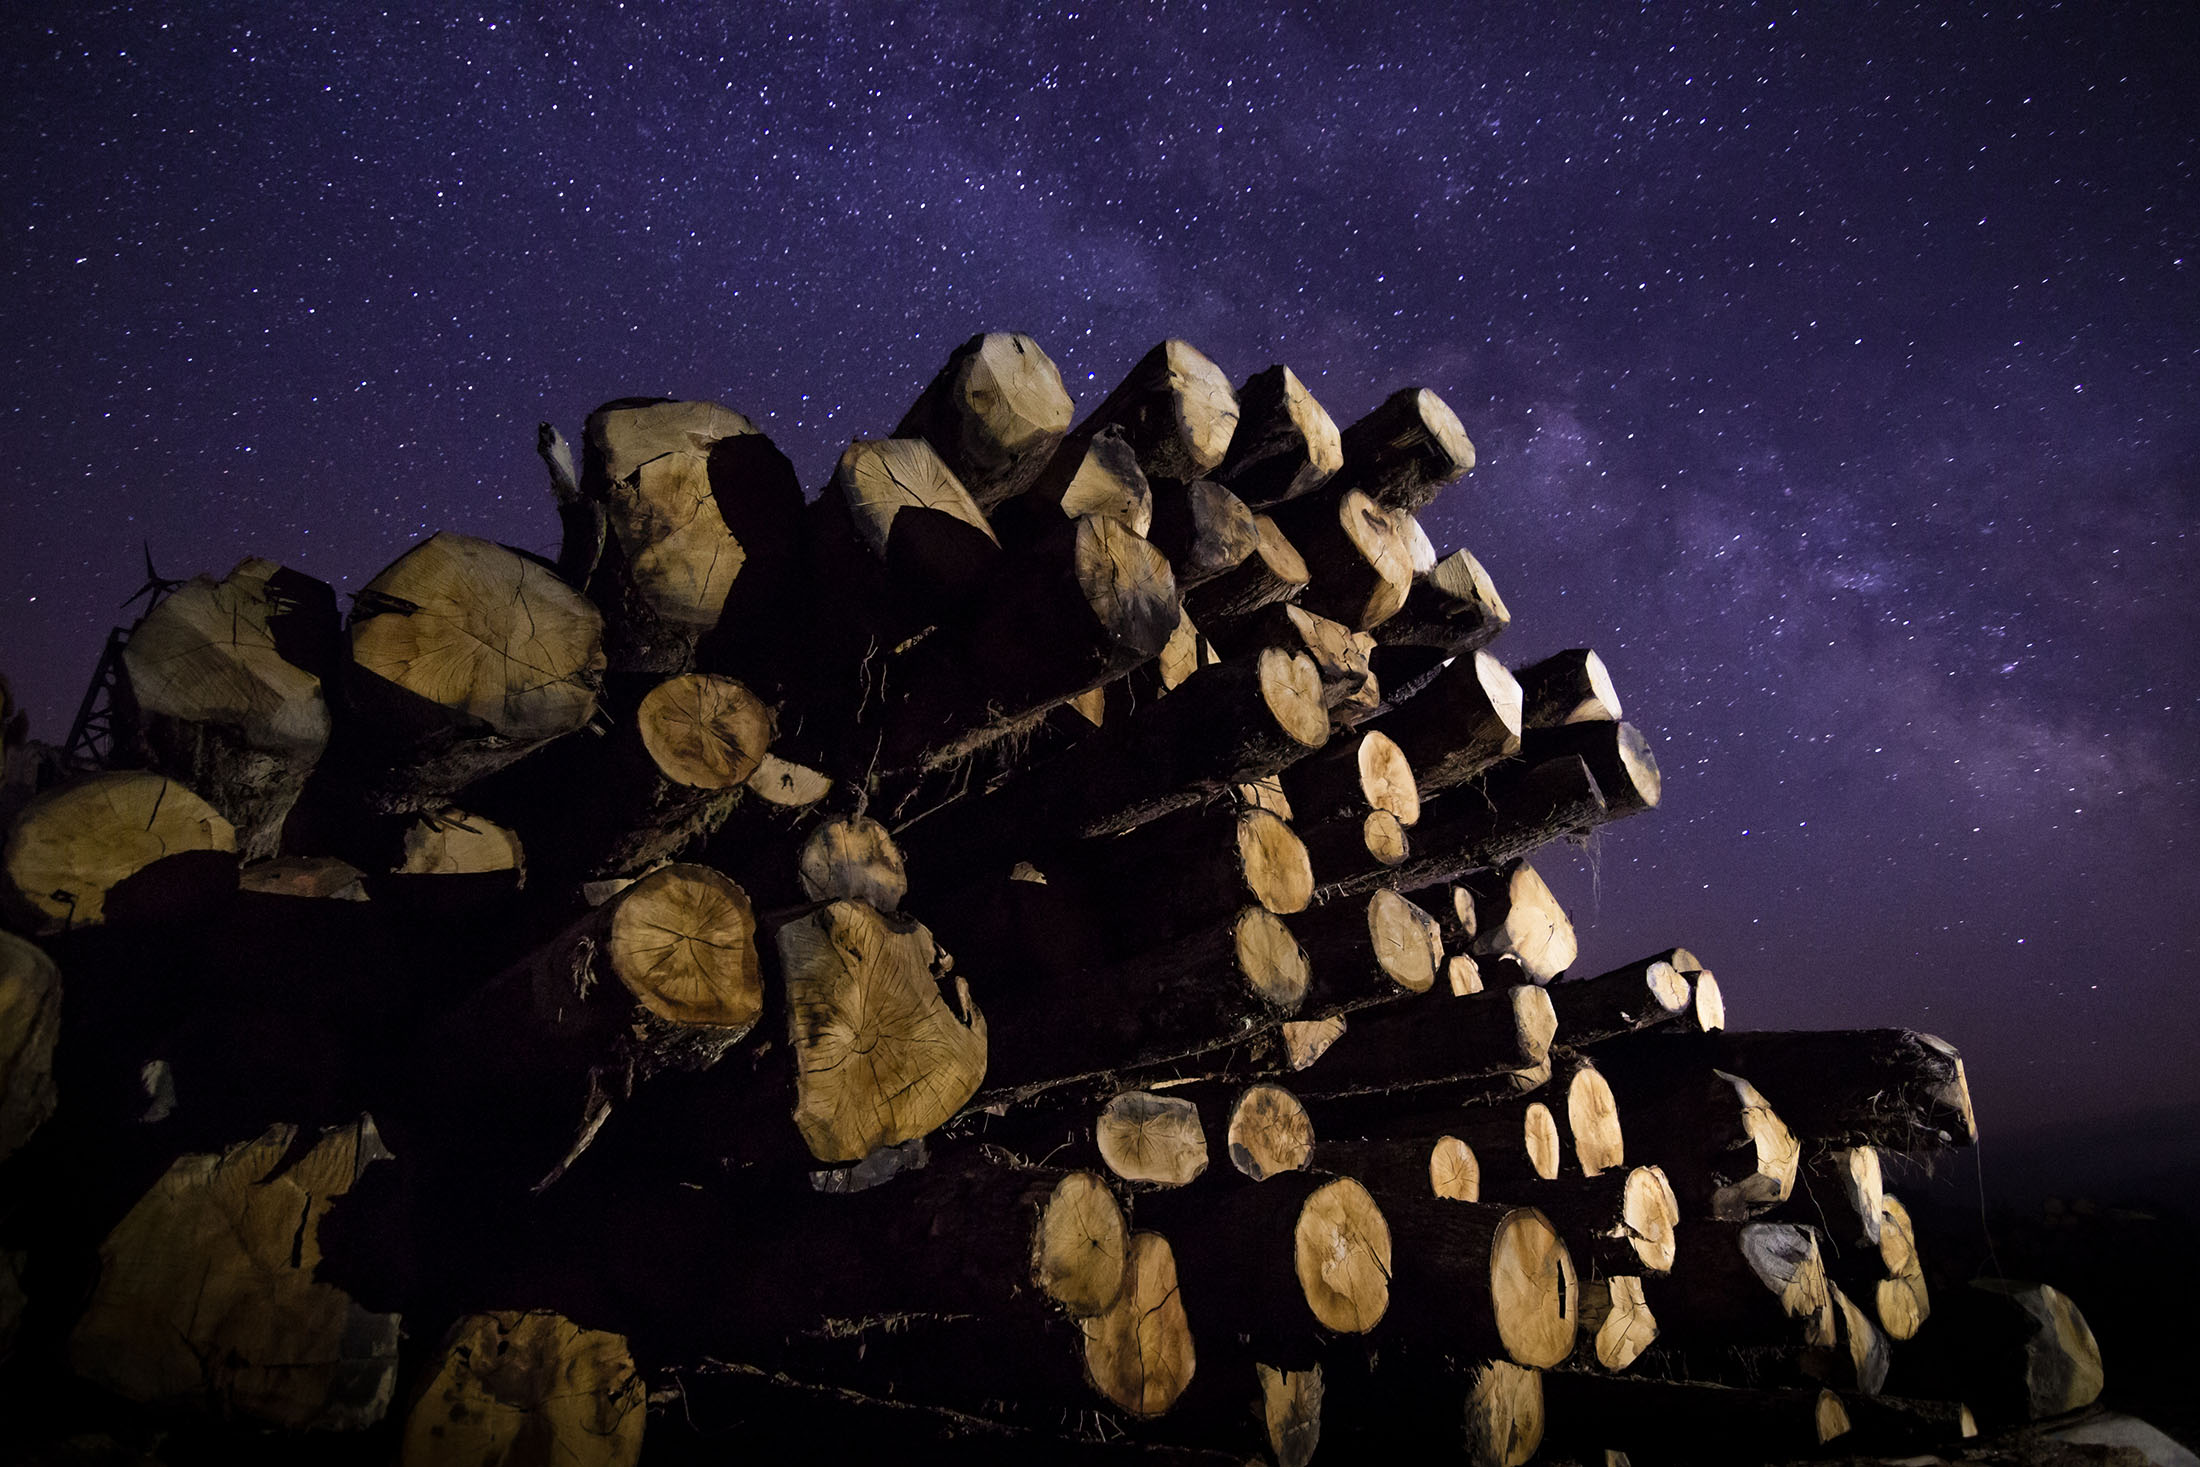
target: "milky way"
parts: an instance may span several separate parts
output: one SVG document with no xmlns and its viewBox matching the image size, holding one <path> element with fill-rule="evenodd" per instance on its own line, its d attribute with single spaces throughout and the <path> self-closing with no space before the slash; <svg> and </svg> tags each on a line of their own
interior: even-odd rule
<svg viewBox="0 0 2200 1467">
<path fill-rule="evenodd" d="M 757 419 L 816 486 L 848 437 L 885 433 L 956 341 L 987 327 L 1035 334 L 1088 407 L 1154 341 L 1185 336 L 1238 379 L 1283 360 L 1346 422 L 1402 384 L 1434 387 L 1466 421 L 1482 465 L 1427 516 L 1439 547 L 1468 546 L 1489 566 L 1516 619 L 1496 650 L 1516 665 L 1567 645 L 1598 647 L 1666 770 L 1665 807 L 1551 864 L 1582 931 L 1585 971 L 1682 942 L 1718 968 L 1736 1021 L 1754 1027 L 1904 1023 L 1962 1046 L 1988 1130 L 2200 1098 L 2196 810 L 2200 324 L 2199 49 L 2189 6 L 1696 8 L 843 5 L 472 9 L 463 16 L 200 3 L 164 8 L 12 5 L 0 28 L 8 86 L 0 161 L 0 665 L 57 740 L 149 548 L 167 575 L 267 554 L 351 589 L 433 527 L 554 546 L 533 427 L 634 392 L 717 399 Z"/>
</svg>

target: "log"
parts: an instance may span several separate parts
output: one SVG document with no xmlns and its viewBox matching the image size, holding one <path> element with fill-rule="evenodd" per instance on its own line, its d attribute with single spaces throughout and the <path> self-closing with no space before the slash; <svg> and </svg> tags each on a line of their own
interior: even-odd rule
<svg viewBox="0 0 2200 1467">
<path fill-rule="evenodd" d="M 1448 1135 L 1374 1140 L 1320 1140 L 1315 1147 L 1311 1161 L 1325 1172 L 1354 1177 L 1379 1199 L 1389 1196 L 1431 1196 L 1442 1199 L 1471 1202 L 1480 1200 L 1480 1169 L 1474 1150 L 1458 1136 Z"/>
<path fill-rule="evenodd" d="M 1226 628 L 1233 620 L 1248 616 L 1269 605 L 1299 597 L 1312 580 L 1308 563 L 1288 535 L 1268 515 L 1253 514 L 1254 550 L 1235 565 L 1203 580 L 1187 598 L 1186 608 L 1200 624 L 1215 632 Z"/>
<path fill-rule="evenodd" d="M 1693 993 L 1691 1015 L 1699 1032 L 1710 1033 L 1721 1031 L 1725 1028 L 1725 1014 L 1722 991 L 1714 975 L 1707 970 L 1689 975 Z"/>
<path fill-rule="evenodd" d="M 956 348 L 894 430 L 894 439 L 925 439 L 981 509 L 989 511 L 1026 490 L 1050 461 L 1072 423 L 1073 407 L 1055 364 L 1029 335 L 997 332 L 975 335 Z"/>
<path fill-rule="evenodd" d="M 1670 1023 L 1688 1015 L 1691 989 L 1677 961 L 1692 958 L 1685 949 L 1668 949 L 1592 977 L 1563 980 L 1550 985 L 1550 996 L 1571 1046 L 1593 1046 L 1622 1035 Z"/>
<path fill-rule="evenodd" d="M 909 888 L 903 857 L 884 826 L 861 814 L 819 821 L 805 839 L 797 859 L 798 876 L 804 894 L 811 902 L 859 901 L 881 912 L 898 912 Z"/>
<path fill-rule="evenodd" d="M 1407 858 L 1393 867 L 1371 857 L 1363 868 L 1322 870 L 1315 901 L 1322 903 L 1359 896 L 1381 885 L 1415 891 L 1452 882 L 1471 871 L 1493 867 L 1524 857 L 1554 840 L 1583 835 L 1615 817 L 1583 760 L 1570 757 L 1532 766 L 1500 766 L 1479 787 L 1462 789 L 1434 801 L 1425 800 Z"/>
<path fill-rule="evenodd" d="M 217 1154 L 180 1157 L 101 1244 L 99 1282 L 67 1342 L 68 1360 L 78 1374 L 130 1400 L 286 1430 L 359 1430 L 380 1420 L 392 1402 L 398 1367 L 398 1317 L 364 1310 L 341 1290 L 317 1280 L 319 1224 L 329 1208 L 375 1162 L 389 1157 L 369 1120 L 327 1131 L 300 1153 L 296 1128 L 283 1125 Z"/>
<path fill-rule="evenodd" d="M 595 714 L 605 664 L 602 615 L 542 564 L 491 542 L 443 531 L 425 540 L 382 571 L 355 597 L 349 629 L 353 662 L 347 684 L 350 712 L 323 761 L 368 810 L 398 814 L 449 802 L 458 791 L 555 739 L 579 729 Z"/>
<path fill-rule="evenodd" d="M 1589 722 L 1531 731 L 1522 735 L 1521 760 L 1531 765 L 1572 755 L 1585 760 L 1614 818 L 1656 807 L 1661 797 L 1662 783 L 1656 760 L 1641 732 L 1626 722 Z"/>
<path fill-rule="evenodd" d="M 1027 491 L 998 505 L 991 514 L 995 530 L 1010 545 L 1038 537 L 1057 522 L 1095 515 L 1119 521 L 1133 533 L 1144 537 L 1152 525 L 1156 494 L 1140 467 L 1135 452 L 1120 430 L 1110 426 L 1058 453 Z"/>
<path fill-rule="evenodd" d="M 1439 994 L 1407 1002 L 1389 1003 L 1354 1014 L 1348 1032 L 1298 1083 L 1304 1095 L 1332 1098 L 1374 1093 L 1402 1096 L 1413 1090 L 1452 1084 L 1461 1080 L 1511 1074 L 1543 1063 L 1556 1025 L 1542 990 L 1529 986 L 1463 998 Z"/>
<path fill-rule="evenodd" d="M 932 869 L 984 868 L 1019 859 L 1043 859 L 1045 849 L 1066 839 L 1114 835 L 1243 783 L 1269 776 L 1327 741 L 1330 727 L 1320 701 L 1319 675 L 1310 659 L 1269 648 L 1256 657 L 1229 661 L 1204 669 L 1166 698 L 1145 706 L 1124 721 L 985 795 L 926 811 L 894 828 L 910 856 Z"/>
<path fill-rule="evenodd" d="M 1590 1279 L 1582 1288 L 1577 1357 L 1610 1372 L 1627 1370 L 1658 1339 L 1658 1323 L 1648 1304 L 1640 1276 L 1616 1274 Z"/>
<path fill-rule="evenodd" d="M 1320 1135 L 1365 1138 L 1372 1142 L 1405 1141 L 1430 1147 L 1430 1137 L 1449 1137 L 1474 1157 L 1478 1193 L 1492 1197 L 1526 1196 L 1536 1185 L 1560 1175 L 1561 1140 L 1548 1106 L 1543 1102 L 1485 1087 L 1484 1093 L 1461 1100 L 1436 1094 L 1404 1097 L 1404 1104 L 1377 1097 L 1314 1099 L 1309 1107 Z"/>
<path fill-rule="evenodd" d="M 1265 509 L 1315 490 L 1328 481 L 1344 464 L 1342 439 L 1335 421 L 1289 368 L 1278 363 L 1251 377 L 1237 392 L 1239 420 L 1223 462 L 1215 472 L 1215 478 L 1255 509 Z"/>
<path fill-rule="evenodd" d="M 936 944 L 923 924 L 889 917 L 860 901 L 839 900 L 780 928 L 775 938 L 789 1006 L 789 1042 L 797 1062 L 795 1125 L 814 1157 L 823 1162 L 856 1162 L 877 1149 L 922 1137 L 958 1111 L 977 1089 L 987 1070 L 987 1026 L 964 978 L 954 980 L 955 1013 L 940 992 L 948 974 L 935 968 Z"/>
<path fill-rule="evenodd" d="M 1969 1407 L 1958 1401 L 1844 1393 L 1840 1397 L 1853 1429 L 1843 1440 L 1844 1449 L 1884 1456 L 1911 1455 L 1932 1452 L 1944 1455 L 1979 1433 L 1978 1423 Z"/>
<path fill-rule="evenodd" d="M 1102 1110 L 1093 1130 L 1099 1153 L 1109 1170 L 1125 1181 L 1177 1188 L 1190 1182 L 1207 1169 L 1209 1152 L 1197 1105 L 1185 1097 L 1130 1091 L 1115 1095 Z"/>
<path fill-rule="evenodd" d="M 144 771 L 115 771 L 84 776 L 35 796 L 24 806 L 9 831 L 0 864 L 6 875 L 0 906 L 13 923 L 34 936 L 114 922 L 131 923 L 186 913 L 235 889 L 237 868 L 235 831 L 228 821 L 191 791 L 162 776 Z"/>
<path fill-rule="evenodd" d="M 1588 1453 L 1614 1448 L 1652 1460 L 1765 1462 L 1810 1456 L 1849 1430 L 1848 1418 L 1836 1393 L 1823 1389 L 1747 1389 L 1696 1381 L 1670 1381 L 1592 1372 L 1552 1372 L 1545 1375 L 1546 1446 L 1564 1452 Z"/>
<path fill-rule="evenodd" d="M 1510 624 L 1510 613 L 1482 564 L 1463 548 L 1443 557 L 1432 569 L 1416 575 L 1402 610 L 1370 631 L 1378 646 L 1372 658 L 1378 677 L 1403 699 L 1445 662 L 1483 650 Z"/>
<path fill-rule="evenodd" d="M 1654 1165 L 1610 1170 L 1592 1177 L 1560 1177 L 1524 1191 L 1551 1220 L 1582 1267 L 1591 1276 L 1662 1274 L 1673 1268 L 1680 1215 L 1678 1201 L 1662 1170 Z"/>
<path fill-rule="evenodd" d="M 1397 520 L 1363 493 L 1346 490 L 1340 497 L 1324 491 L 1278 507 L 1274 519 L 1303 560 L 1311 579 L 1297 600 L 1309 610 L 1339 622 L 1354 631 L 1367 631 L 1401 611 L 1413 581 L 1413 543 Z"/>
<path fill-rule="evenodd" d="M 700 642 L 725 616 L 739 578 L 781 580 L 798 542 L 803 495 L 791 465 L 745 417 L 712 403 L 624 401 L 599 408 L 586 422 L 581 494 L 603 511 L 602 556 L 583 585 L 604 614 L 605 652 L 610 670 L 663 676 L 691 670 Z"/>
<path fill-rule="evenodd" d="M 1381 695 L 1368 662 L 1372 638 L 1293 604 L 1275 603 L 1223 625 L 1216 646 L 1227 656 L 1238 656 L 1272 646 L 1308 654 L 1321 672 L 1324 704 L 1336 729 L 1348 728 L 1377 706 Z"/>
<path fill-rule="evenodd" d="M 1829 1280 L 1828 1289 L 1834 1337 L 1833 1343 L 1804 1350 L 1799 1362 L 1803 1374 L 1845 1392 L 1875 1397 L 1883 1390 L 1891 1368 L 1891 1354 L 1886 1337 L 1876 1328 L 1867 1312 Z"/>
<path fill-rule="evenodd" d="M 1415 512 L 1433 501 L 1443 488 L 1475 467 L 1475 451 L 1455 413 L 1432 390 L 1412 387 L 1401 389 L 1341 433 L 1344 464 L 1331 487 L 1361 492 L 1381 506 Z"/>
<path fill-rule="evenodd" d="M 1810 1206 L 1842 1249 L 1853 1245 L 1878 1249 L 1884 1214 L 1884 1186 L 1880 1152 L 1874 1147 L 1842 1147 L 1819 1144 L 1806 1147 L 1799 1175 L 1800 1187 Z"/>
<path fill-rule="evenodd" d="M 1592 649 L 1572 649 L 1555 654 L 1516 672 L 1522 695 L 1522 728 L 1540 729 L 1587 721 L 1617 721 L 1622 715 L 1620 702 L 1602 659 Z"/>
<path fill-rule="evenodd" d="M 827 488 L 809 514 L 823 556 L 816 573 L 826 576 L 849 562 L 870 566 L 883 585 L 864 599 L 886 598 L 893 610 L 871 609 L 867 616 L 884 641 L 895 642 L 943 616 L 953 616 L 970 606 L 996 575 L 1001 546 L 985 514 L 924 439 L 854 440 L 842 454 Z M 851 539 L 859 554 L 851 557 L 833 545 Z"/>
<path fill-rule="evenodd" d="M 54 1078 L 55 1049 L 61 1033 L 62 984 L 59 969 L 38 946 L 0 931 L 0 1162 L 15 1154 L 56 1110 L 58 1095 Z"/>
<path fill-rule="evenodd" d="M 1396 742 L 1410 764 L 1425 796 L 1467 784 L 1522 747 L 1519 690 L 1509 671 L 1484 651 L 1452 663 L 1405 703 L 1369 721 L 1365 727 L 1382 732 Z"/>
<path fill-rule="evenodd" d="M 1896 1197 L 1882 1192 L 1879 1200 L 1880 1220 L 1877 1247 L 1869 1254 L 1846 1253 L 1842 1277 L 1870 1307 L 1882 1331 L 1897 1342 L 1914 1339 L 1931 1315 L 1931 1295 L 1916 1245 L 1915 1229 L 1905 1205 Z"/>
<path fill-rule="evenodd" d="M 1570 1252 L 1549 1220 L 1536 1208 L 1407 1195 L 1381 1198 L 1390 1233 L 1393 1289 L 1387 1338 L 1420 1343 L 1465 1355 L 1498 1356 L 1532 1368 L 1556 1365 L 1572 1353 L 1577 1325 L 1578 1284 Z"/>
<path fill-rule="evenodd" d="M 1707 1041 L 1717 1064 L 1738 1072 L 1781 1076 L 1781 1116 L 1798 1135 L 1813 1140 L 1877 1146 L 1903 1151 L 1973 1144 L 1977 1133 L 1961 1058 L 1953 1047 L 1937 1037 L 1904 1029 L 1723 1033 Z"/>
<path fill-rule="evenodd" d="M 1306 1109 L 1290 1091 L 1274 1084 L 1257 1084 L 1246 1088 L 1229 1110 L 1226 1134 L 1228 1156 L 1236 1170 L 1258 1182 L 1283 1172 L 1300 1170 L 1308 1164 L 1316 1141 Z"/>
<path fill-rule="evenodd" d="M 400 1467 L 430 1467 L 453 1462 L 496 1464 L 553 1461 L 579 1467 L 635 1467 L 640 1462 L 647 1414 L 646 1389 L 624 1336 L 582 1327 L 550 1310 L 478 1312 L 459 1319 L 445 1334 L 406 1416 L 399 1456 Z"/>
<path fill-rule="evenodd" d="M 1239 419 L 1239 406 L 1226 377 L 1211 361 L 1185 341 L 1170 339 L 1149 350 L 1093 413 L 1072 432 L 1062 451 L 1070 453 L 1105 427 L 1119 428 L 1132 446 L 1147 477 L 1188 481 L 1203 477 L 1222 464 Z"/>
<path fill-rule="evenodd" d="M 1256 1378 L 1261 1391 L 1262 1415 L 1269 1448 L 1277 1467 L 1309 1467 L 1319 1443 L 1324 1391 L 1319 1363 L 1304 1371 L 1287 1371 L 1260 1362 L 1256 1367 Z"/>
<path fill-rule="evenodd" d="M 1307 1005 L 1309 1016 L 1323 1016 L 1386 1003 L 1409 994 L 1425 994 L 1432 988 L 1443 961 L 1441 937 L 1433 918 L 1395 891 L 1379 889 L 1363 903 L 1335 903 L 1303 915 L 1291 928 L 1306 952 L 1311 980 Z M 1384 1041 L 1355 1042 L 1355 1049 L 1381 1045 Z M 1356 1061 L 1348 1067 L 1359 1074 L 1364 1066 Z"/>
<path fill-rule="evenodd" d="M 1046 858 L 1045 879 L 1090 911 L 1111 955 L 1126 956 L 1182 938 L 1197 930 L 1224 922 L 1248 902 L 1280 915 L 1303 911 L 1311 901 L 1314 879 L 1305 848 L 1287 822 L 1266 811 L 1217 802 L 1177 810 L 1120 835 L 1064 846 Z"/>
<path fill-rule="evenodd" d="M 405 1108 L 390 1117 L 401 1155 L 432 1162 L 439 1183 L 462 1195 L 496 1196 L 551 1187 L 592 1146 L 612 1113 L 662 1074 L 707 1070 L 747 1036 L 763 1013 L 764 990 L 755 915 L 742 888 L 707 867 L 671 864 L 632 884 L 490 983 L 442 1022 L 424 1043 Z"/>
<path fill-rule="evenodd" d="M 1832 1335 L 1818 1333 L 1827 1326 L 1831 1299 L 1817 1233 L 1810 1228 L 1780 1223 L 1727 1223 L 1690 1220 L 1686 1245 L 1676 1250 L 1670 1273 L 1645 1279 L 1646 1292 L 1668 1340 L 1679 1345 L 1721 1349 L 1739 1345 L 1834 1344 Z"/>
<path fill-rule="evenodd" d="M 682 673 L 658 681 L 645 676 L 615 681 L 602 716 L 611 728 L 606 737 L 562 740 L 466 792 L 472 809 L 527 832 L 530 855 L 537 871 L 552 886 L 630 877 L 685 853 L 717 830 L 747 797 L 746 782 L 760 767 L 775 733 L 773 713 L 747 685 L 719 674 Z"/>
<path fill-rule="evenodd" d="M 1196 479 L 1180 486 L 1165 480 L 1155 487 L 1152 522 L 1146 535 L 1170 561 L 1180 590 L 1187 593 L 1242 565 L 1258 551 L 1261 536 L 1252 511 L 1233 493 L 1210 480 Z"/>
<path fill-rule="evenodd" d="M 1616 1098 L 1600 1072 L 1587 1060 L 1576 1056 L 1567 1063 L 1564 1105 L 1553 1114 L 1561 1127 L 1564 1150 L 1572 1155 L 1574 1172 L 1591 1179 L 1625 1165 L 1625 1145 Z"/>
<path fill-rule="evenodd" d="M 1102 1082 L 1263 1038 L 1305 1002 L 1309 984 L 1309 961 L 1282 920 L 1255 904 L 1242 909 L 1233 921 L 1118 963 L 1100 965 L 1060 980 L 996 981 L 987 989 L 991 1027 L 1002 1039 L 992 1052 L 982 1106 L 1020 1104 L 1062 1085 L 1098 1079 Z"/>
<path fill-rule="evenodd" d="M 1220 1337 L 1247 1336 L 1256 1357 L 1297 1369 L 1312 1363 L 1316 1327 L 1339 1334 L 1362 1334 L 1375 1327 L 1392 1303 L 1393 1248 L 1384 1214 L 1358 1181 L 1287 1171 L 1262 1182 L 1219 1193 L 1190 1189 L 1141 1197 L 1143 1213 L 1173 1241 L 1185 1284 L 1198 1303 L 1203 1330 Z"/>
<path fill-rule="evenodd" d="M 1657 1157 L 1669 1175 L 1688 1215 L 1737 1222 L 1786 1200 L 1792 1192 L 1800 1158 L 1800 1143 L 1769 1102 L 1745 1077 L 1713 1067 L 1698 1041 L 1648 1035 L 1624 1048 L 1615 1045 L 1599 1052 L 1598 1066 L 1624 1108 L 1636 1155 Z"/>
<path fill-rule="evenodd" d="M 918 642 L 887 674 L 889 690 L 900 686 L 903 695 L 890 706 L 878 760 L 887 767 L 937 772 L 1002 739 L 1030 730 L 1045 713 L 1159 655 L 1176 632 L 1184 612 L 1167 562 L 1156 549 L 1117 519 L 1088 515 L 1063 522 L 1009 557 L 974 609 L 967 629 Z"/>
<path fill-rule="evenodd" d="M 1334 740 L 1322 751 L 1287 767 L 1278 778 L 1294 820 L 1310 829 L 1331 822 L 1362 823 L 1371 812 L 1387 812 L 1400 827 L 1416 823 L 1420 810 L 1418 787 L 1412 767 L 1396 743 L 1380 732 L 1370 731 Z"/>
<path fill-rule="evenodd" d="M 249 861 L 275 855 L 285 819 L 329 741 L 332 724 L 325 683 L 341 669 L 342 644 L 334 593 L 326 584 L 265 559 L 242 560 L 223 580 L 197 576 L 161 600 L 134 626 L 124 646 L 115 697 L 118 715 L 116 762 L 143 765 L 197 792 L 237 829 L 240 855 Z"/>
<path fill-rule="evenodd" d="M 1105 1398 L 1136 1416 L 1157 1416 L 1167 1411 L 1190 1383 L 1197 1365 L 1193 1340 L 1179 1288 L 1176 1259 L 1166 1239 L 1157 1233 L 1142 1231 L 1131 1235 L 1126 1250 L 1123 1285 L 1111 1306 L 1086 1323 L 1085 1365 L 1090 1381 Z"/>
<path fill-rule="evenodd" d="M 2081 1409 L 2098 1399 L 2104 1382 L 2100 1348 L 2078 1305 L 2052 1286 L 2002 1278 L 1983 1278 L 1942 1294 L 1930 1322 L 1900 1356 L 1892 1383 L 1899 1393 L 1963 1400 L 1990 1429 L 2037 1420 Z"/>
<path fill-rule="evenodd" d="M 1467 873 L 1458 888 L 1471 904 L 1472 917 L 1470 955 L 1480 959 L 1511 959 L 1534 983 L 1545 984 L 1569 968 L 1579 953 L 1573 925 L 1546 882 L 1523 860 L 1487 873 Z M 1583 1043 L 1567 1025 L 1568 1043 Z"/>
</svg>

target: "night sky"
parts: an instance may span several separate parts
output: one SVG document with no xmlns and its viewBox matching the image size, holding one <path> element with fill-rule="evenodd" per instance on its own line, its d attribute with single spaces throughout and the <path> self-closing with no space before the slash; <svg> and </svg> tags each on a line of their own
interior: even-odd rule
<svg viewBox="0 0 2200 1467">
<path fill-rule="evenodd" d="M 533 430 L 628 393 L 716 399 L 756 419 L 816 487 L 849 437 L 884 435 L 956 342 L 984 328 L 1036 335 L 1086 409 L 1155 341 L 1184 336 L 1238 380 L 1282 360 L 1346 423 L 1404 384 L 1435 388 L 1469 427 L 1482 465 L 1424 517 L 1440 550 L 1465 545 L 1487 564 L 1516 620 L 1493 650 L 1515 666 L 1570 645 L 1598 647 L 1666 770 L 1665 806 L 1544 865 L 1577 919 L 1588 973 L 1678 942 L 1716 968 L 1741 1027 L 1905 1025 L 1942 1033 L 1966 1052 L 1987 1144 L 2048 1122 L 2200 1100 L 2200 860 L 2195 859 L 2200 647 L 2200 259 L 2200 18 L 2191 5 L 1757 7 L 837 4 L 426 8 L 16 3 L 0 17 L 0 658 L 45 738 L 59 740 L 148 545 L 169 576 L 267 555 L 354 589 L 421 535 L 445 527 L 551 551 L 558 535 Z"/>
</svg>

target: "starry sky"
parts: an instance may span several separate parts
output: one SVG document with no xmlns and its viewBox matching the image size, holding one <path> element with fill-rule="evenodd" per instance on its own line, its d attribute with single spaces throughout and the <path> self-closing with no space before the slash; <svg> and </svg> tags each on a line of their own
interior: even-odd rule
<svg viewBox="0 0 2200 1467">
<path fill-rule="evenodd" d="M 547 551 L 558 539 L 533 430 L 628 393 L 714 398 L 755 418 L 817 486 L 849 437 L 884 435 L 955 343 L 984 328 L 1033 333 L 1087 408 L 1156 340 L 1189 338 L 1237 381 L 1282 360 L 1346 423 L 1409 383 L 1443 394 L 1477 442 L 1481 466 L 1424 516 L 1435 543 L 1481 557 L 1516 616 L 1495 650 L 1515 666 L 1566 646 L 1598 647 L 1666 770 L 1665 806 L 1546 866 L 1582 931 L 1582 972 L 1683 943 L 1718 970 L 1739 1026 L 1920 1026 L 1965 1050 L 1986 1136 L 2200 1099 L 2200 862 L 2196 857 L 2200 302 L 2200 22 L 2188 4 L 1410 5 L 879 3 L 523 6 L 16 3 L 0 30 L 0 659 L 44 737 L 59 740 L 147 546 L 169 576 L 266 555 L 354 589 L 419 536 L 447 527 Z"/>
</svg>

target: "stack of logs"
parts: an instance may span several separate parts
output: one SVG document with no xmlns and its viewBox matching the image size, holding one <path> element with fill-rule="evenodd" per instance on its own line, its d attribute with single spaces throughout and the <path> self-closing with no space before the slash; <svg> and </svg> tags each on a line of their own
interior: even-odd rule
<svg viewBox="0 0 2200 1467">
<path fill-rule="evenodd" d="M 1343 431 L 1280 365 L 1236 386 L 1184 341 L 1158 345 L 1082 422 L 1036 342 L 994 333 L 959 347 L 888 439 L 852 443 L 817 497 L 747 418 L 711 403 L 620 399 L 588 417 L 578 462 L 548 424 L 540 437 L 564 533 L 555 562 L 451 532 L 418 543 L 352 596 L 262 559 L 176 587 L 119 641 L 103 767 L 69 771 L 9 716 L 0 951 L 0 1325 L 10 1421 L 54 1442 L 95 1427 L 141 1451 L 441 1463 L 699 1461 L 739 1444 L 772 1460 L 835 1460 L 862 1448 L 975 1460 L 1353 1461 L 1400 1444 L 1473 1461 L 1779 1459 L 1822 1447 L 1915 1453 L 2097 1390 L 2098 1356 L 2069 1302 L 2040 1287 L 1934 1297 L 1887 1163 L 1972 1140 L 1962 1063 L 1945 1042 L 1913 1032 L 1729 1033 L 1713 973 L 1683 948 L 1578 977 L 1573 926 L 1527 857 L 1659 803 L 1659 769 L 1593 651 L 1508 668 L 1486 651 L 1510 615 L 1471 553 L 1438 554 L 1416 515 L 1475 461 L 1461 423 L 1433 392 L 1405 389 Z"/>
</svg>

